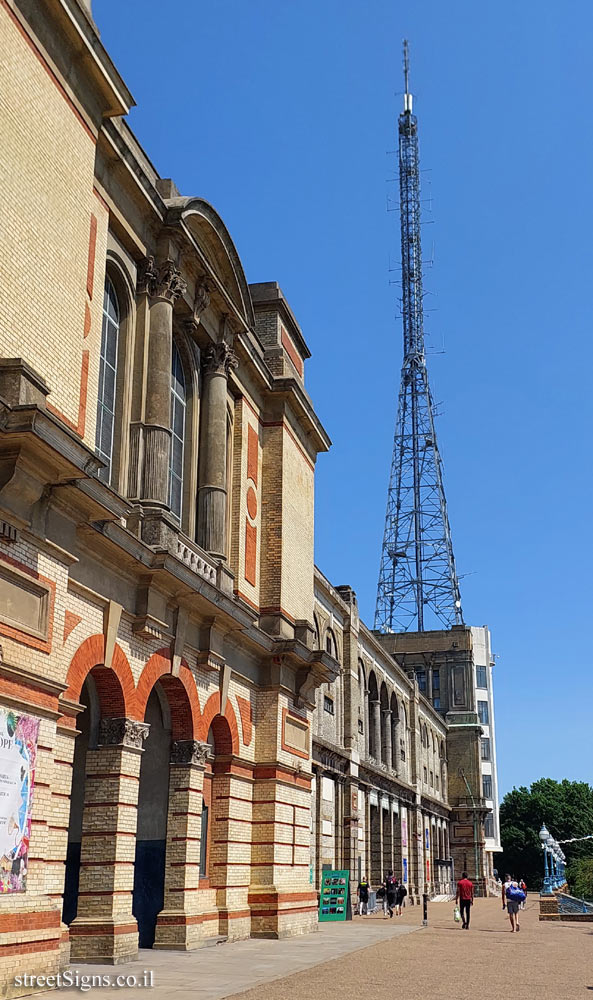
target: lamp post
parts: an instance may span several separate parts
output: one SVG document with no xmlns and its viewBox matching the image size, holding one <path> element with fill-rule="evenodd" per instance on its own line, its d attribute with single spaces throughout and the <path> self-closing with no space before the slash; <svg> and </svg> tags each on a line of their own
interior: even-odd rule
<svg viewBox="0 0 593 1000">
<path fill-rule="evenodd" d="M 553 894 L 552 870 L 551 852 L 549 859 L 548 856 L 550 849 L 549 845 L 551 842 L 552 838 L 544 823 L 539 831 L 539 836 L 544 854 L 544 881 L 542 895 L 549 895 Z"/>
</svg>

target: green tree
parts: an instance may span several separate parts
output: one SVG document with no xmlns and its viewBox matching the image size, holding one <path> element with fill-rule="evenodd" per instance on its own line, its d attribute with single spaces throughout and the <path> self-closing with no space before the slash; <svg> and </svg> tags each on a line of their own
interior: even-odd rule
<svg viewBox="0 0 593 1000">
<path fill-rule="evenodd" d="M 593 787 L 585 782 L 574 782 L 564 779 L 561 783 L 545 777 L 532 784 L 529 789 L 525 787 L 515 788 L 505 796 L 500 808 L 500 818 L 502 853 L 497 855 L 495 863 L 501 876 L 508 872 L 516 876 L 525 878 L 529 890 L 540 889 L 543 879 L 544 860 L 538 834 L 543 822 L 557 841 L 593 834 Z M 593 859 L 593 840 L 563 845 L 571 875 L 575 863 L 583 859 Z"/>
<path fill-rule="evenodd" d="M 568 879 L 571 893 L 576 896 L 593 902 L 593 858 L 588 858 L 584 857 L 575 860 L 570 863 L 568 869 Z"/>
</svg>

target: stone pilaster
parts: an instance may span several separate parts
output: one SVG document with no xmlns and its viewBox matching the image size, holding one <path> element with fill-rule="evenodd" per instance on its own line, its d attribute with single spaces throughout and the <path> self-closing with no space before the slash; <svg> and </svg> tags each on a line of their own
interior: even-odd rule
<svg viewBox="0 0 593 1000">
<path fill-rule="evenodd" d="M 203 366 L 203 380 L 201 405 L 200 450 L 198 500 L 198 543 L 215 558 L 226 559 L 226 529 L 227 485 L 226 480 L 227 458 L 227 385 L 230 371 L 238 366 L 238 359 L 226 342 L 211 345 L 205 352 Z"/>
<path fill-rule="evenodd" d="M 99 747 L 87 751 L 85 796 L 82 831 L 81 860 L 77 916 L 70 926 L 71 956 L 72 961 L 102 962 L 114 965 L 137 958 L 138 946 L 137 924 L 132 912 L 132 898 L 139 780 L 142 745 L 149 731 L 147 724 L 131 719 L 102 719 Z"/>
<path fill-rule="evenodd" d="M 164 897 L 164 905 L 157 919 L 154 947 L 160 949 L 187 950 L 198 946 L 207 934 L 217 935 L 218 930 L 217 920 L 205 920 L 199 890 L 200 876 L 200 859 L 204 771 L 209 745 L 196 740 L 175 741 L 171 748 Z"/>
</svg>

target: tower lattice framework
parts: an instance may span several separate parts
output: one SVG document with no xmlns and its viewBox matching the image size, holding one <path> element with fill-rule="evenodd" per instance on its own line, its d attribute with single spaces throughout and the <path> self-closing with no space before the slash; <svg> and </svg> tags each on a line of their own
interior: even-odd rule
<svg viewBox="0 0 593 1000">
<path fill-rule="evenodd" d="M 442 464 L 435 431 L 432 400 L 426 364 L 424 342 L 419 156 L 417 119 L 412 112 L 412 96 L 409 91 L 408 44 L 404 41 L 404 66 L 405 82 L 404 109 L 398 118 L 402 281 L 402 306 L 404 350 L 379 578 L 374 628 L 382 632 L 423 631 L 427 628 L 448 628 L 463 621 L 442 473 Z"/>
</svg>

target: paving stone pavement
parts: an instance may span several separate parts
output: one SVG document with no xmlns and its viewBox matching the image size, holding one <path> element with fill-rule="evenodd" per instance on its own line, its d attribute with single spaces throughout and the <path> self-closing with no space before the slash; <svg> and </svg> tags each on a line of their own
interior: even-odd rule
<svg viewBox="0 0 593 1000">
<path fill-rule="evenodd" d="M 309 1000 L 316 996 L 322 1000 L 337 992 L 335 984 L 342 984 L 341 992 L 353 997 L 370 997 L 380 1000 L 401 996 L 407 1000 L 568 1000 L 585 1000 L 593 995 L 593 923 L 539 922 L 539 901 L 534 895 L 520 915 L 521 933 L 511 933 L 508 918 L 498 899 L 475 900 L 469 931 L 464 931 L 452 919 L 453 903 L 429 903 L 429 926 L 412 935 L 378 943 L 352 954 L 241 994 L 240 1000 Z M 418 927 L 422 916 L 420 908 L 410 908 L 403 914 L 403 923 Z"/>
<path fill-rule="evenodd" d="M 538 899 L 534 895 L 521 915 L 521 933 L 514 934 L 498 899 L 476 900 L 472 913 L 470 930 L 466 932 L 452 920 L 453 903 L 429 903 L 429 926 L 423 928 L 421 907 L 407 907 L 401 919 L 384 920 L 380 914 L 356 919 L 351 923 L 321 925 L 317 933 L 281 941 L 249 940 L 186 953 L 142 951 L 138 962 L 116 967 L 81 965 L 71 967 L 86 975 L 136 975 L 141 982 L 144 970 L 153 970 L 154 986 L 145 996 L 151 1000 L 220 1000 L 231 997 L 249 1000 L 310 1000 L 315 996 L 322 1000 L 336 993 L 385 999 L 401 994 L 407 1000 L 551 1000 L 593 1000 L 593 923 L 539 923 Z M 101 997 L 138 998 L 138 987 L 116 989 L 102 987 L 92 991 Z M 46 999 L 71 990 L 62 989 L 35 995 Z"/>
<path fill-rule="evenodd" d="M 163 1000 L 172 996 L 177 1000 L 218 1000 L 273 981 L 343 956 L 381 941 L 389 941 L 418 929 L 411 924 L 398 924 L 397 919 L 386 920 L 367 917 L 344 923 L 321 923 L 316 933 L 276 941 L 251 939 L 187 952 L 141 950 L 138 961 L 118 966 L 72 964 L 71 970 L 85 976 L 136 976 L 139 986 L 118 988 L 96 987 L 89 992 L 100 998 L 116 997 L 121 1000 L 145 996 L 147 1000 Z M 63 993 L 78 992 L 75 986 L 35 994 L 47 1000 Z M 144 981 L 145 971 L 152 970 L 154 986 L 146 991 L 138 992 Z"/>
</svg>

